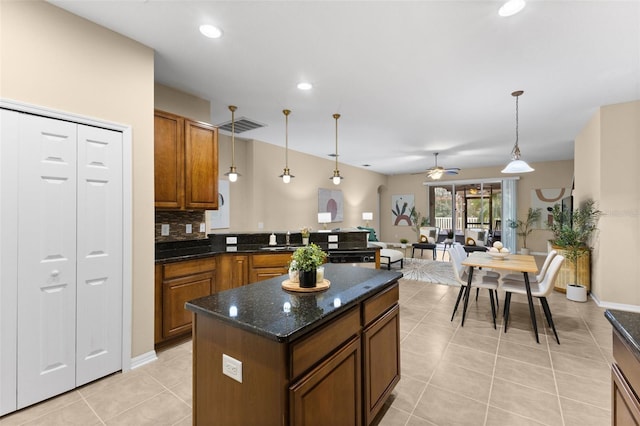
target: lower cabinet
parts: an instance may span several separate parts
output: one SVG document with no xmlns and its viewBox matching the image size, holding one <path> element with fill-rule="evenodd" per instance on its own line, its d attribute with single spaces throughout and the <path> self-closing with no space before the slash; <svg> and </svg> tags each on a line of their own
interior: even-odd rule
<svg viewBox="0 0 640 426">
<path fill-rule="evenodd" d="M 216 291 L 224 291 L 232 288 L 236 288 L 249 283 L 249 255 L 231 254 L 223 254 L 218 256 L 217 260 L 218 264 L 218 273 L 220 278 L 216 286 Z"/>
<path fill-rule="evenodd" d="M 284 253 L 254 254 L 251 256 L 250 275 L 250 281 L 251 283 L 268 279 L 287 274 L 292 253 L 290 252 L 286 252 Z"/>
<path fill-rule="evenodd" d="M 215 257 L 159 265 L 156 269 L 156 339 L 155 344 L 163 343 L 175 338 L 186 336 L 191 333 L 192 319 L 192 314 L 184 308 L 186 302 L 201 297 L 211 294 L 215 291 L 216 265 Z"/>
<path fill-rule="evenodd" d="M 640 425 L 640 400 L 637 395 L 640 390 L 640 362 L 636 357 L 631 349 L 624 343 L 624 339 L 614 330 L 613 337 L 613 354 L 615 361 L 612 365 L 612 425 L 617 426 Z"/>
<path fill-rule="evenodd" d="M 361 425 L 361 405 L 362 393 L 360 385 L 361 381 L 361 343 L 359 338 L 355 338 L 298 382 L 290 388 L 290 416 L 292 425 Z"/>
</svg>

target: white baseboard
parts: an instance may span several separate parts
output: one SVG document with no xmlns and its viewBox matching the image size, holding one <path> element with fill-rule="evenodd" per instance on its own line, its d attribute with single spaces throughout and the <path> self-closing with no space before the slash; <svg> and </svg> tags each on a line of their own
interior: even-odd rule
<svg viewBox="0 0 640 426">
<path fill-rule="evenodd" d="M 634 305 L 623 304 L 612 302 L 604 301 L 600 301 L 597 296 L 592 292 L 590 295 L 597 305 L 602 308 L 609 309 L 624 311 L 638 313 L 640 313 L 640 306 Z"/>
<path fill-rule="evenodd" d="M 153 350 L 138 356 L 131 359 L 131 368 L 132 370 L 147 364 L 155 361 L 158 359 L 155 350 Z"/>
</svg>

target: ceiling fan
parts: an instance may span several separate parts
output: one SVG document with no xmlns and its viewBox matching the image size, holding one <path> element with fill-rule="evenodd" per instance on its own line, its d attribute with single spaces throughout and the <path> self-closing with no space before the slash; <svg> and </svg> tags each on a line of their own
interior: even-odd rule
<svg viewBox="0 0 640 426">
<path fill-rule="evenodd" d="M 445 168 L 441 166 L 438 166 L 437 158 L 439 153 L 434 153 L 435 159 L 435 166 L 430 168 L 426 170 L 427 174 L 427 177 L 432 178 L 430 179 L 436 180 L 440 179 L 444 174 L 451 175 L 457 175 L 460 170 L 459 168 Z"/>
</svg>

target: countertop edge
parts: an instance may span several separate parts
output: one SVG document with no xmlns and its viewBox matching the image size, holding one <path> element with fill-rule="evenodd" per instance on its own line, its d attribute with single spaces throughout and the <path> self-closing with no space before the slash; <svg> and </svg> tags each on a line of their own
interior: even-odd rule
<svg viewBox="0 0 640 426">
<path fill-rule="evenodd" d="M 625 316 L 632 315 L 637 315 L 639 324 L 640 322 L 640 314 L 627 312 L 623 311 L 607 310 L 604 312 L 604 316 L 609 320 L 615 330 L 623 337 L 625 341 L 635 353 L 636 358 L 640 359 L 640 344 L 636 339 L 627 329 L 620 319 L 616 317 L 616 313 L 621 314 Z"/>
</svg>

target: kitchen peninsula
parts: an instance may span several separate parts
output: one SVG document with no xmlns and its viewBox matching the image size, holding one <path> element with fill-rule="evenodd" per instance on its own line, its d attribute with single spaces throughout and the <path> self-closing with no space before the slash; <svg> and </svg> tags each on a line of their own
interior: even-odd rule
<svg viewBox="0 0 640 426">
<path fill-rule="evenodd" d="M 191 313 L 184 309 L 185 302 L 200 297 L 286 274 L 293 251 L 303 243 L 300 233 L 282 233 L 275 233 L 276 246 L 269 244 L 272 233 L 237 233 L 211 234 L 205 239 L 160 242 L 156 242 L 155 287 L 155 347 L 170 345 L 191 335 Z M 310 239 L 328 253 L 328 263 L 356 263 L 379 268 L 379 247 L 367 247 L 367 231 L 333 231 L 312 233 Z"/>
<path fill-rule="evenodd" d="M 185 307 L 194 313 L 193 332 L 193 424 L 260 425 L 353 425 L 370 424 L 399 380 L 400 372 L 398 281 L 402 273 L 328 263 L 325 267 L 325 277 L 331 284 L 327 290 L 308 293 L 289 292 L 282 289 L 283 276 L 214 294 L 188 302 Z"/>
</svg>

